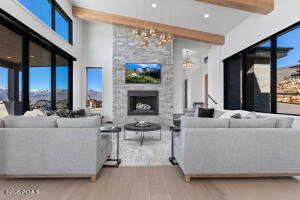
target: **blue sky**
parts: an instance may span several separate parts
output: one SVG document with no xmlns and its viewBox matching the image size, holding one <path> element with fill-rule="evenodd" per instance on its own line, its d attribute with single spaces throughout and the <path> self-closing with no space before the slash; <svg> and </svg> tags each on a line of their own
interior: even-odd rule
<svg viewBox="0 0 300 200">
<path fill-rule="evenodd" d="M 278 63 L 278 67 L 283 67 L 293 65 L 300 64 L 298 61 L 300 61 L 300 28 L 298 28 L 294 30 L 287 33 L 283 35 L 278 37 L 278 47 L 293 47 L 294 49 L 290 51 L 286 57 L 279 59 L 278 60 L 277 65 Z"/>
<path fill-rule="evenodd" d="M 124 65 L 130 69 L 135 70 L 137 68 L 144 68 L 148 67 L 149 69 L 149 67 L 155 69 L 160 69 L 161 67 L 161 65 L 159 64 L 140 64 L 128 63 Z"/>
<path fill-rule="evenodd" d="M 101 91 L 102 91 L 103 87 L 102 74 L 103 73 L 102 69 L 98 68 L 88 68 L 87 71 L 87 80 L 88 80 L 87 84 L 88 90 Z"/>
</svg>

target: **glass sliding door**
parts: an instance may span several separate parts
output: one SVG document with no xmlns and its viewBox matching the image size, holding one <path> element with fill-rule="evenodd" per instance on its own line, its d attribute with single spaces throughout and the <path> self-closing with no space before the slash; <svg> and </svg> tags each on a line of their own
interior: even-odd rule
<svg viewBox="0 0 300 200">
<path fill-rule="evenodd" d="M 0 26 L 0 117 L 10 114 L 11 115 L 19 115 L 23 113 L 22 94 L 22 79 L 23 75 L 22 56 L 22 36 L 21 36 L 1 25 Z"/>
<path fill-rule="evenodd" d="M 30 110 L 36 109 L 45 110 L 51 110 L 51 52 L 47 50 L 33 42 L 29 42 L 29 52 L 30 56 L 29 61 L 30 59 L 29 70 L 29 102 Z"/>
<path fill-rule="evenodd" d="M 277 37 L 277 112 L 280 113 L 291 114 L 295 114 L 300 115 L 300 27 L 295 27 L 295 28 Z"/>
<path fill-rule="evenodd" d="M 68 84 L 69 78 L 69 71 L 68 60 L 67 60 L 62 57 L 58 55 L 56 57 L 56 109 L 68 109 L 69 97 L 69 82 Z"/>
<path fill-rule="evenodd" d="M 271 43 L 269 40 L 256 46 L 250 49 L 245 52 L 244 62 L 243 83 L 243 101 L 244 99 L 243 108 L 246 110 L 260 112 L 264 112 L 266 113 L 271 112 Z"/>
</svg>

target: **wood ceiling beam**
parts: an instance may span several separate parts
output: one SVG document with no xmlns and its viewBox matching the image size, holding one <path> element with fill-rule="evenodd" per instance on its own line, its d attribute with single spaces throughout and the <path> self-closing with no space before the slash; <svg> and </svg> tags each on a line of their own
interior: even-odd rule
<svg viewBox="0 0 300 200">
<path fill-rule="evenodd" d="M 196 0 L 196 1 L 208 3 L 220 6 L 228 7 L 245 11 L 262 14 L 266 15 L 273 11 L 274 9 L 274 0 Z"/>
<path fill-rule="evenodd" d="M 155 29 L 162 32 L 166 32 L 174 34 L 175 36 L 194 40 L 208 43 L 218 45 L 223 45 L 225 42 L 225 37 L 222 35 L 215 34 L 199 31 L 184 28 L 180 27 L 163 24 L 158 23 L 139 19 L 130 17 L 113 14 L 89 9 L 78 7 L 73 6 L 73 16 L 77 18 L 86 20 L 106 22 L 125 26 L 138 28 L 142 29 L 146 27 L 150 29 Z"/>
</svg>

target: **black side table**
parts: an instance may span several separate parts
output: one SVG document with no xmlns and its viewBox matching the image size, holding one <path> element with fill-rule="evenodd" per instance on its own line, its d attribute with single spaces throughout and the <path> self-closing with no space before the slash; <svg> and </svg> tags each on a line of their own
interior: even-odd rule
<svg viewBox="0 0 300 200">
<path fill-rule="evenodd" d="M 173 165 L 178 165 L 178 164 L 174 156 L 174 134 L 180 132 L 180 127 L 176 126 L 170 126 L 170 130 L 172 135 L 171 148 L 171 157 L 169 158 L 169 162 Z"/>
<path fill-rule="evenodd" d="M 104 167 L 119 167 L 120 163 L 121 163 L 121 159 L 119 157 L 119 137 L 121 130 L 121 128 L 119 127 L 110 127 L 106 126 L 108 127 L 100 127 L 101 133 L 116 133 L 117 135 L 117 154 L 115 159 L 111 158 L 107 159 L 107 161 L 113 161 L 117 163 L 114 165 L 104 165 Z"/>
</svg>

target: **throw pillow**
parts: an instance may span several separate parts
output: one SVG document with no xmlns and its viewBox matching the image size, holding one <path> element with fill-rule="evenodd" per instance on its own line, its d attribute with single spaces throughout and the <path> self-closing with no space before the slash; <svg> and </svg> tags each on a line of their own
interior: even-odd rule
<svg viewBox="0 0 300 200">
<path fill-rule="evenodd" d="M 45 116 L 45 114 L 41 111 L 37 109 L 35 109 L 31 111 L 26 111 L 24 114 L 24 116 L 30 117 Z"/>
<path fill-rule="evenodd" d="M 250 113 L 246 115 L 243 119 L 253 119 L 266 118 L 262 116 L 257 114 L 256 112 L 250 112 Z"/>
<path fill-rule="evenodd" d="M 213 118 L 214 114 L 214 109 L 212 108 L 213 109 L 202 108 L 198 108 L 198 117 L 203 118 Z"/>
<path fill-rule="evenodd" d="M 238 113 L 232 116 L 230 117 L 233 119 L 241 119 L 242 118 L 240 113 Z"/>
<path fill-rule="evenodd" d="M 239 110 L 226 110 L 224 114 L 219 117 L 219 119 L 229 119 L 233 116 L 238 113 L 241 114 L 241 118 L 244 118 L 248 113 L 249 115 L 249 111 Z"/>
<path fill-rule="evenodd" d="M 213 118 L 217 119 L 221 117 L 225 112 L 226 111 L 216 110 L 215 108 L 214 113 L 214 114 Z"/>
<path fill-rule="evenodd" d="M 265 118 L 263 119 L 230 119 L 230 128 L 275 128 L 276 126 L 276 120 L 273 118 Z"/>
<path fill-rule="evenodd" d="M 294 118 L 284 117 L 278 117 L 274 118 L 276 119 L 276 128 L 292 128 L 293 123 L 295 119 Z"/>
</svg>

